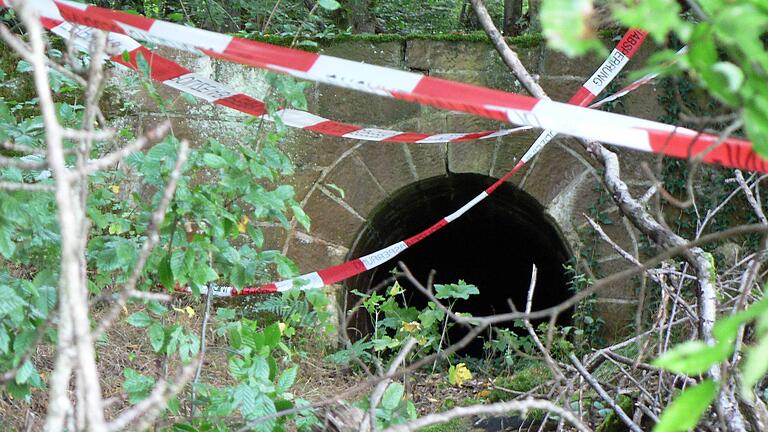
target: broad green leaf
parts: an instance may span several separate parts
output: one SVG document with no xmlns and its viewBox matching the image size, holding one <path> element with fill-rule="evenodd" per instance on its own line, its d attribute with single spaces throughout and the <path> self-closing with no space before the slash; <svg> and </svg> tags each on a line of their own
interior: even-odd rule
<svg viewBox="0 0 768 432">
<path fill-rule="evenodd" d="M 207 153 L 203 155 L 203 161 L 206 166 L 216 169 L 220 169 L 226 167 L 228 164 L 226 160 L 220 156 L 211 153 Z"/>
<path fill-rule="evenodd" d="M 645 1 L 627 3 L 627 6 L 619 6 L 614 9 L 614 16 L 620 20 L 623 24 L 629 27 L 635 27 L 644 29 L 650 32 L 651 36 L 658 42 L 662 42 L 666 40 L 667 34 L 672 31 L 677 32 L 682 39 L 687 41 L 687 36 L 690 31 L 690 24 L 682 20 L 680 16 L 680 7 L 677 1 L 673 0 L 643 0 Z"/>
<path fill-rule="evenodd" d="M 335 0 L 319 0 L 318 3 L 321 8 L 331 11 L 338 9 L 341 6 L 340 3 Z"/>
<path fill-rule="evenodd" d="M 265 328 L 263 332 L 264 336 L 264 344 L 274 349 L 277 346 L 281 336 L 281 332 L 278 323 L 274 323 Z"/>
<path fill-rule="evenodd" d="M 129 402 L 136 403 L 146 398 L 149 392 L 153 387 L 155 382 L 155 378 L 148 377 L 141 374 L 134 369 L 126 368 L 123 373 L 124 377 L 123 388 L 129 396 Z"/>
<path fill-rule="evenodd" d="M 436 296 L 439 299 L 447 299 L 451 298 L 462 299 L 468 299 L 470 295 L 479 294 L 480 292 L 478 288 L 474 285 L 465 283 L 462 279 L 456 284 L 435 284 Z"/>
<path fill-rule="evenodd" d="M 745 359 L 742 368 L 742 391 L 744 395 L 751 399 L 752 389 L 768 371 L 768 334 L 763 334 L 756 344 L 746 350 Z"/>
<path fill-rule="evenodd" d="M 18 369 L 15 378 L 16 384 L 23 384 L 27 383 L 30 378 L 36 373 L 36 369 L 30 360 L 26 360 L 24 364 Z"/>
<path fill-rule="evenodd" d="M 135 327 L 145 327 L 149 326 L 152 322 L 152 318 L 144 311 L 140 311 L 132 314 L 126 320 L 127 323 Z"/>
<path fill-rule="evenodd" d="M 253 372 L 253 377 L 266 381 L 270 380 L 269 379 L 269 372 L 270 372 L 268 363 L 265 357 L 261 356 L 256 356 L 253 360 L 253 364 L 252 368 Z"/>
<path fill-rule="evenodd" d="M 705 412 L 714 399 L 717 393 L 717 386 L 712 380 L 706 380 L 695 386 L 688 388 L 676 397 L 661 415 L 659 423 L 654 427 L 653 432 L 673 432 L 686 431 L 693 428 L 697 425 L 700 418 Z"/>
<path fill-rule="evenodd" d="M 399 404 L 403 396 L 404 392 L 404 387 L 401 383 L 397 382 L 393 382 L 388 386 L 383 395 L 381 403 L 382 407 L 390 411 L 395 409 Z"/>
<path fill-rule="evenodd" d="M 7 227 L 0 226 L 0 255 L 7 259 L 11 258 L 16 248 L 12 238 L 12 231 Z"/>
<path fill-rule="evenodd" d="M 148 331 L 150 342 L 152 347 L 155 352 L 160 352 L 164 344 L 165 338 L 165 331 L 162 325 L 158 323 L 154 323 L 149 327 Z"/>
<path fill-rule="evenodd" d="M 713 327 L 713 334 L 718 341 L 722 343 L 729 343 L 735 340 L 740 326 L 756 318 L 768 310 L 768 296 L 759 302 L 754 304 L 747 309 L 738 313 L 718 320 Z"/>
<path fill-rule="evenodd" d="M 731 354 L 733 347 L 729 344 L 723 343 L 719 343 L 713 346 L 709 345 L 702 341 L 689 341 L 677 345 L 667 352 L 653 361 L 654 365 L 676 373 L 681 373 L 691 375 L 697 375 L 705 373 L 710 367 L 723 361 Z"/>
<path fill-rule="evenodd" d="M 582 55 L 590 51 L 595 51 L 601 54 L 606 53 L 606 49 L 597 39 L 593 30 L 590 26 L 590 19 L 594 11 L 591 0 L 550 0 L 543 2 L 541 8 L 541 21 L 544 35 L 549 45 L 571 57 Z"/>
<path fill-rule="evenodd" d="M 24 306 L 26 303 L 16 292 L 14 289 L 6 285 L 0 285 L 0 318 L 4 317 L 13 311 Z"/>
<path fill-rule="evenodd" d="M 169 254 L 159 263 L 157 272 L 160 282 L 168 289 L 172 289 L 175 285 L 175 281 L 171 267 L 171 255 Z"/>
<path fill-rule="evenodd" d="M 297 376 L 298 370 L 298 366 L 293 366 L 282 373 L 278 379 L 277 384 L 277 391 L 281 393 L 288 391 L 295 381 Z"/>
</svg>

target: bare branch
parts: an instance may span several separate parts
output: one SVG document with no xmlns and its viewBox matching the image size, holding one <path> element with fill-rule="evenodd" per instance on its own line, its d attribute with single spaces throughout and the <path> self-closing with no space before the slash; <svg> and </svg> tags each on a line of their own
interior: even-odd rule
<svg viewBox="0 0 768 432">
<path fill-rule="evenodd" d="M 459 407 L 444 412 L 427 415 L 406 423 L 392 426 L 383 432 L 407 432 L 416 431 L 427 426 L 444 423 L 456 418 L 483 415 L 493 415 L 506 414 L 513 410 L 524 414 L 530 410 L 535 409 L 545 410 L 561 417 L 573 425 L 578 431 L 585 432 L 591 432 L 591 429 L 572 413 L 562 408 L 547 400 L 533 399 L 525 399 L 525 400 L 501 402 L 497 403 L 482 405 L 474 405 L 467 407 Z"/>
</svg>

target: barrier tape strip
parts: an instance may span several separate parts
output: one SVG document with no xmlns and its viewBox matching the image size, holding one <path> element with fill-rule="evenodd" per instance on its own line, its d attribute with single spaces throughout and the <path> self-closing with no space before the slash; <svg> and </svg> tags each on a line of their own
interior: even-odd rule
<svg viewBox="0 0 768 432">
<path fill-rule="evenodd" d="M 109 32 L 108 37 L 108 52 L 117 54 L 110 57 L 113 62 L 139 72 L 138 56 L 139 52 L 150 66 L 150 77 L 154 80 L 208 102 L 226 107 L 273 122 L 272 117 L 267 114 L 264 101 L 234 90 L 218 82 L 198 74 L 146 48 L 128 36 Z M 454 142 L 488 139 L 507 135 L 532 128 L 527 126 L 510 129 L 469 133 L 465 132 L 428 134 L 364 127 L 331 120 L 301 110 L 291 109 L 281 109 L 274 114 L 288 127 L 303 129 L 327 135 L 362 140 L 420 144 Z M 66 40 L 71 40 L 80 50 L 87 51 L 95 29 L 74 24 L 64 21 L 45 20 L 44 27 Z M 126 59 L 122 53 L 127 53 Z"/>
<path fill-rule="evenodd" d="M 618 74 L 621 69 L 635 53 L 646 36 L 644 32 L 631 29 L 618 45 L 624 49 L 622 57 L 614 53 L 603 63 L 574 97 L 568 103 L 585 105 L 592 101 Z M 141 49 L 148 61 L 154 70 L 160 69 L 158 73 L 150 72 L 155 80 L 160 78 L 169 67 L 163 67 L 169 62 L 173 68 L 181 69 L 182 67 L 156 54 L 144 51 L 136 41 L 126 36 L 108 33 L 108 42 L 111 52 L 131 52 Z M 65 39 L 71 39 L 79 49 L 88 50 L 94 29 L 74 26 L 64 21 L 52 27 L 52 23 L 46 23 L 48 28 Z M 272 287 L 247 288 L 240 292 L 231 287 L 217 285 L 203 288 L 205 294 L 209 288 L 214 295 L 225 296 L 272 292 L 282 289 L 288 289 L 297 284 L 295 278 L 290 286 L 280 287 L 276 284 Z M 521 160 L 524 164 L 547 144 L 556 134 L 546 130 Z M 457 218 L 481 201 L 492 192 L 485 191 L 456 212 L 445 218 L 446 224 Z M 378 252 L 375 256 L 384 263 L 405 249 L 400 243 Z M 326 284 L 326 280 L 319 274 L 299 277 L 299 280 L 308 280 L 307 288 L 313 288 L 313 282 Z M 122 55 L 112 57 L 112 60 L 138 71 L 138 65 L 133 62 L 127 62 Z M 378 260 L 365 258 L 361 261 L 366 269 L 372 268 L 377 265 Z M 505 179 L 514 174 L 523 164 L 514 169 Z M 158 68 L 155 60 L 162 62 Z M 617 64 L 613 59 L 621 59 Z M 130 55 L 134 60 L 136 55 Z"/>
<path fill-rule="evenodd" d="M 633 82 L 611 95 L 597 102 L 593 103 L 588 107 L 593 108 L 597 108 L 602 106 L 607 103 L 614 101 L 626 95 L 640 87 L 652 81 L 659 76 L 660 72 L 653 72 L 648 74 L 647 74 Z M 678 57 L 688 51 L 688 47 L 685 46 L 676 52 L 676 58 L 662 65 L 664 67 L 668 66 L 676 62 Z"/>
<path fill-rule="evenodd" d="M 118 64 L 134 71 L 139 71 L 138 60 L 138 52 L 142 55 L 150 66 L 150 77 L 154 80 L 208 102 L 225 106 L 247 114 L 273 121 L 266 113 L 265 102 L 245 94 L 237 92 L 218 82 L 194 73 L 173 61 L 147 49 L 128 36 L 110 32 L 107 36 L 108 51 L 115 54 L 109 59 Z M 406 143 L 438 143 L 488 139 L 507 135 L 533 127 L 527 126 L 503 130 L 468 133 L 449 133 L 429 134 L 410 132 L 404 132 L 358 126 L 331 120 L 301 110 L 284 109 L 277 112 L 277 116 L 289 127 L 305 129 L 327 135 L 365 140 Z M 95 29 L 69 23 L 46 20 L 44 24 L 46 28 L 66 40 L 72 41 L 82 51 L 88 52 Z M 579 100 L 582 101 L 586 95 L 595 95 L 605 88 L 605 80 L 595 77 L 599 73 L 606 75 L 614 70 L 609 57 L 590 80 L 597 80 L 599 84 L 590 85 L 586 84 L 579 91 Z M 659 74 L 649 74 L 613 95 L 588 106 L 595 108 L 625 95 L 655 78 Z M 228 103 L 228 97 L 236 97 L 241 103 L 234 105 Z M 630 56 L 622 57 L 622 64 L 627 61 Z M 635 42 L 638 38 L 634 38 L 630 43 Z"/>
<path fill-rule="evenodd" d="M 135 37 L 160 44 L 288 74 L 298 77 L 375 94 L 474 114 L 497 120 L 550 129 L 555 133 L 563 133 L 644 151 L 650 151 L 678 157 L 688 157 L 699 154 L 718 141 L 718 137 L 651 121 L 581 108 L 579 98 L 589 96 L 580 91 L 573 99 L 578 105 L 569 105 L 401 71 L 261 43 L 63 0 L 55 0 L 51 9 L 49 0 L 30 0 L 26 4 L 33 5 L 44 18 L 69 21 Z M 226 286 L 218 289 L 220 295 L 250 294 L 283 291 L 300 284 L 305 289 L 332 284 L 380 265 L 457 218 L 493 192 L 501 184 L 526 163 L 521 159 L 515 168 L 470 202 L 419 234 L 361 258 L 292 279 L 254 288 L 246 288 L 239 292 Z M 768 164 L 754 153 L 748 141 L 728 137 L 720 146 L 705 155 L 704 161 L 732 167 L 768 172 Z M 604 65 L 585 87 L 595 85 L 616 75 L 624 53 L 615 49 Z"/>
<path fill-rule="evenodd" d="M 548 129 L 561 133 L 642 151 L 659 153 L 680 158 L 687 158 L 702 154 L 702 161 L 740 169 L 768 172 L 768 162 L 754 153 L 750 141 L 729 137 L 713 149 L 709 148 L 720 142 L 719 137 L 665 124 L 521 95 L 342 59 L 258 42 L 65 0 L 28 0 L 25 5 L 35 8 L 45 19 L 67 21 L 118 33 L 164 45 L 248 65 L 286 73 L 296 77 L 356 90 L 457 111 L 462 111 L 496 120 Z M 612 58 L 609 62 L 618 62 L 621 58 Z"/>
<path fill-rule="evenodd" d="M 360 258 L 354 259 L 341 264 L 293 278 L 257 287 L 245 287 L 238 291 L 235 287 L 212 284 L 201 288 L 201 294 L 206 294 L 210 291 L 211 295 L 219 297 L 231 297 L 245 295 L 266 294 L 286 291 L 296 287 L 300 289 L 309 289 L 318 288 L 340 282 L 386 263 L 405 250 L 433 234 L 461 216 L 489 196 L 500 186 L 511 177 L 552 140 L 557 133 L 550 131 L 546 131 L 541 134 L 516 165 L 511 170 L 474 198 L 452 213 L 418 234 Z M 636 52 L 645 39 L 646 33 L 635 29 L 630 29 L 619 42 L 617 47 L 580 90 L 568 101 L 571 105 L 587 105 L 613 80 Z M 614 52 L 623 48 L 623 60 L 615 64 L 610 59 L 617 58 Z M 176 287 L 177 291 L 192 292 L 190 287 Z M 587 86 L 592 81 L 595 86 Z"/>
</svg>

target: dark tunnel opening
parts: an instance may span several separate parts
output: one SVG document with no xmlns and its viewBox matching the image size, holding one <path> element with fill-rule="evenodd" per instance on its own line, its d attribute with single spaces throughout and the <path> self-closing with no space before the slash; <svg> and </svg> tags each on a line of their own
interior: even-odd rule
<svg viewBox="0 0 768 432">
<path fill-rule="evenodd" d="M 509 183 L 504 183 L 495 193 L 438 232 L 403 252 L 391 261 L 346 282 L 347 308 L 360 299 L 350 291 L 366 292 L 387 278 L 400 260 L 404 262 L 418 280 L 426 283 L 430 270 L 435 269 L 434 283 L 453 283 L 461 279 L 478 287 L 481 293 L 456 302 L 455 310 L 478 316 L 509 312 L 508 299 L 512 300 L 518 310 L 524 310 L 533 262 L 538 267 L 538 274 L 532 310 L 537 310 L 556 305 L 569 297 L 568 278 L 564 267 L 571 257 L 569 249 L 553 219 L 545 213 L 543 206 L 530 195 Z M 492 177 L 476 174 L 452 174 L 425 179 L 403 187 L 384 201 L 372 212 L 373 216 L 360 232 L 350 253 L 351 257 L 363 256 L 415 234 L 457 209 L 495 181 Z M 350 321 L 349 335 L 354 341 L 372 330 L 370 320 L 364 311 L 358 310 Z M 407 305 L 421 309 L 427 305 L 427 298 L 402 278 L 398 281 L 405 288 Z M 482 356 L 483 340 L 479 338 L 461 352 L 475 356 Z M 448 336 L 453 343 L 466 334 L 466 329 L 456 325 Z M 571 313 L 561 314 L 559 324 L 569 323 Z"/>
</svg>

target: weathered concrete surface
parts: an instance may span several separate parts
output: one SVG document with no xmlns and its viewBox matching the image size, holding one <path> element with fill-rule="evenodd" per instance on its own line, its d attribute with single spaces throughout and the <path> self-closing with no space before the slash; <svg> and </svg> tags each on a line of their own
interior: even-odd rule
<svg viewBox="0 0 768 432">
<path fill-rule="evenodd" d="M 311 232 L 295 229 L 289 232 L 265 225 L 266 247 L 284 250 L 304 272 L 343 262 L 355 238 L 376 205 L 398 189 L 417 180 L 452 172 L 472 172 L 499 177 L 509 170 L 537 136 L 536 130 L 486 141 L 423 145 L 366 142 L 328 137 L 305 131 L 291 131 L 280 144 L 297 166 L 292 181 L 299 199 L 312 220 Z M 635 234 L 617 211 L 600 182 L 590 159 L 572 139 L 558 138 L 510 181 L 539 200 L 560 226 L 573 251 L 600 276 L 626 268 L 627 263 L 587 227 L 584 214 L 602 222 L 607 233 L 628 252 L 639 253 Z M 337 44 L 325 48 L 326 54 L 517 92 L 523 91 L 489 44 L 416 40 L 405 42 L 362 42 Z M 307 89 L 309 110 L 318 115 L 369 126 L 424 132 L 478 131 L 510 127 L 494 121 L 315 84 Z M 111 81 L 123 98 L 108 105 L 115 122 L 143 128 L 169 116 L 173 120 L 175 135 L 199 143 L 210 137 L 225 143 L 248 143 L 257 134 L 257 125 L 247 124 L 245 115 L 202 102 L 191 104 L 172 90 L 158 88 L 176 101 L 163 112 L 139 91 L 133 74 L 117 72 Z M 521 58 L 555 100 L 567 100 L 600 63 L 600 58 L 572 59 L 539 46 L 518 49 Z M 198 72 L 262 99 L 269 93 L 264 71 L 167 50 L 165 54 Z M 607 323 L 604 334 L 610 338 L 625 331 L 636 313 L 635 281 L 624 281 L 599 292 L 595 310 Z M 661 113 L 654 86 L 648 86 L 624 100 L 623 111 L 653 120 Z M 648 187 L 639 163 L 648 156 L 621 151 L 626 178 L 636 191 Z M 646 58 L 654 48 L 644 47 L 637 58 Z M 345 189 L 344 199 L 329 184 Z"/>
</svg>

